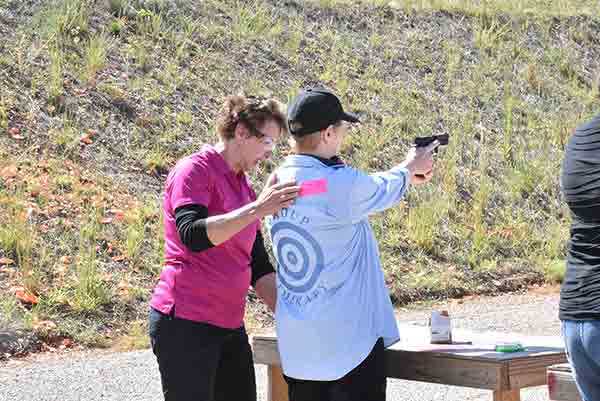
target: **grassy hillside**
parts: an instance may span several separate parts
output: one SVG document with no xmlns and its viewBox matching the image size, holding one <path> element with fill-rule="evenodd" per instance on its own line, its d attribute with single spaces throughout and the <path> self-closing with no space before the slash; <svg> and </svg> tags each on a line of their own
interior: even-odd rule
<svg viewBox="0 0 600 401">
<path fill-rule="evenodd" d="M 414 136 L 449 132 L 452 143 L 438 155 L 436 179 L 429 186 L 412 191 L 402 205 L 372 220 L 381 245 L 381 255 L 394 302 L 400 304 L 417 300 L 512 290 L 561 278 L 568 216 L 559 194 L 558 175 L 564 144 L 573 128 L 598 110 L 600 71 L 600 11 L 596 1 L 465 1 L 459 0 L 359 1 L 110 0 L 0 0 L 0 341 L 1 356 L 44 344 L 68 346 L 72 344 L 137 346 L 145 343 L 143 334 L 149 294 L 159 272 L 162 257 L 160 193 L 166 172 L 177 159 L 216 139 L 211 123 L 223 96 L 231 93 L 272 94 L 285 101 L 305 85 L 321 82 L 333 88 L 365 121 L 346 143 L 342 155 L 351 164 L 372 171 L 386 168 L 401 160 Z M 263 166 L 253 177 L 256 187 L 288 150 L 281 145 L 272 164 Z M 252 304 L 249 325 L 261 324 L 268 320 L 262 307 Z"/>
</svg>

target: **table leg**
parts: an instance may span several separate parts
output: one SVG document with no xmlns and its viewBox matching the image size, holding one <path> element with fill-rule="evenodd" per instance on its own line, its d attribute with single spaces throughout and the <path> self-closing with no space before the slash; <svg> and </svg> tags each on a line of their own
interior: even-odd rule
<svg viewBox="0 0 600 401">
<path fill-rule="evenodd" d="M 268 380 L 267 387 L 267 401 L 288 401 L 288 389 L 287 384 L 284 379 L 281 367 L 277 365 L 268 365 L 267 380 Z"/>
<path fill-rule="evenodd" d="M 516 389 L 514 390 L 498 391 L 494 391 L 493 394 L 493 401 L 519 401 L 521 400 L 520 395 L 520 389 Z"/>
</svg>

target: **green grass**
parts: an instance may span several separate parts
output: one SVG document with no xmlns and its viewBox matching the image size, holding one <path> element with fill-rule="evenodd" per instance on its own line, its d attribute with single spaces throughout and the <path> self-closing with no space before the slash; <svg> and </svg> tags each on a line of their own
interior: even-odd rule
<svg viewBox="0 0 600 401">
<path fill-rule="evenodd" d="M 125 251 L 127 256 L 134 265 L 139 262 L 141 248 L 145 235 L 145 228 L 146 218 L 144 215 L 142 210 L 138 210 L 130 215 L 128 225 L 126 229 Z"/>
<path fill-rule="evenodd" d="M 234 1 L 231 8 L 233 12 L 233 19 L 231 27 L 231 33 L 235 39 L 242 41 L 262 38 L 280 34 L 282 30 L 281 24 L 272 15 L 270 9 L 264 6 L 258 1 Z"/>
<path fill-rule="evenodd" d="M 60 49 L 52 46 L 49 51 L 49 57 L 50 61 L 48 69 L 47 91 L 48 95 L 48 102 L 56 108 L 58 105 L 60 96 L 62 96 L 64 92 L 63 82 L 64 78 L 63 73 L 63 60 Z"/>
<path fill-rule="evenodd" d="M 131 42 L 130 48 L 130 54 L 132 55 L 133 61 L 141 70 L 145 72 L 149 72 L 151 65 L 150 55 L 148 49 L 149 45 L 141 40 L 136 39 Z"/>
<path fill-rule="evenodd" d="M 73 124 L 73 122 L 67 119 L 64 119 L 61 125 L 51 129 L 48 134 L 50 139 L 63 153 L 67 154 L 71 153 L 75 151 L 79 145 L 79 133 L 77 129 Z"/>
<path fill-rule="evenodd" d="M 168 163 L 168 155 L 161 147 L 157 145 L 151 150 L 147 152 L 145 156 L 144 163 L 148 170 L 154 172 L 163 172 L 167 169 Z"/>
<path fill-rule="evenodd" d="M 0 130 L 2 130 L 2 132 L 6 131 L 8 128 L 9 118 L 8 114 L 10 106 L 5 102 L 7 102 L 4 98 L 0 96 Z"/>
<path fill-rule="evenodd" d="M 415 205 L 409 209 L 406 224 L 409 239 L 413 241 L 416 246 L 426 252 L 432 252 L 437 241 L 438 228 L 441 218 L 448 214 L 449 201 L 443 199 L 435 199 Z"/>
<path fill-rule="evenodd" d="M 0 226 L 0 247 L 8 254 L 18 258 L 26 258 L 31 252 L 33 246 L 32 229 L 27 216 L 27 210 L 24 205 L 22 195 L 18 194 L 17 197 L 11 197 L 3 199 L 3 206 L 7 208 L 8 218 Z"/>
<path fill-rule="evenodd" d="M 594 1 L 338 0 L 317 0 L 286 5 L 264 0 L 183 2 L 152 0 L 112 0 L 103 4 L 80 0 L 58 0 L 30 10 L 33 16 L 19 10 L 0 51 L 0 150 L 3 160 L 19 164 L 18 177 L 0 180 L 0 222 L 15 219 L 16 224 L 0 223 L 0 255 L 15 259 L 17 272 L 10 285 L 26 285 L 39 293 L 40 305 L 30 312 L 17 303 L 20 320 L 50 319 L 57 321 L 57 331 L 87 343 L 104 344 L 113 329 L 141 320 L 163 259 L 163 226 L 159 211 L 164 176 L 176 160 L 215 140 L 214 119 L 224 96 L 233 93 L 273 94 L 287 103 L 304 85 L 324 83 L 340 94 L 346 107 L 360 113 L 362 122 L 343 145 L 342 157 L 353 166 L 370 171 L 383 170 L 401 161 L 415 136 L 448 132 L 452 142 L 437 155 L 435 178 L 427 186 L 411 189 L 402 205 L 372 219 L 392 297 L 397 302 L 521 288 L 532 282 L 560 281 L 570 216 L 561 200 L 558 179 L 564 146 L 573 128 L 598 111 L 600 72 L 597 67 L 598 3 Z M 270 165 L 261 167 L 251 175 L 256 189 L 289 149 L 279 146 Z M 17 142 L 6 131 L 16 125 L 27 137 Z M 79 139 L 92 128 L 97 133 L 91 145 L 83 145 Z M 34 206 L 34 224 L 15 218 Z M 3 1 L 0 10 L 17 10 L 15 1 Z M 43 158 L 48 167 L 34 169 Z M 120 282 L 126 281 L 127 291 L 120 292 Z"/>
<path fill-rule="evenodd" d="M 551 259 L 553 260 L 548 260 L 544 263 L 542 260 L 542 266 L 544 270 L 545 276 L 547 281 L 551 283 L 561 283 L 564 278 L 566 267 L 566 261 L 559 259 Z"/>
<path fill-rule="evenodd" d="M 91 3 L 87 0 L 60 0 L 54 2 L 48 8 L 48 12 L 44 19 L 44 25 L 50 38 L 56 41 L 71 40 L 77 43 L 81 40 L 82 36 L 88 32 L 89 28 L 89 17 L 91 10 Z"/>
<path fill-rule="evenodd" d="M 93 312 L 103 305 L 107 304 L 111 300 L 111 295 L 108 289 L 99 274 L 98 266 L 95 254 L 95 246 L 81 251 L 80 255 L 80 259 L 77 264 L 77 278 L 74 287 L 73 296 L 70 302 L 74 310 L 78 312 Z"/>
<path fill-rule="evenodd" d="M 485 0 L 476 1 L 464 0 L 365 0 L 363 3 L 388 6 L 408 12 L 424 12 L 436 10 L 442 10 L 476 16 L 494 15 L 500 13 L 506 13 L 521 16 L 562 16 L 585 15 L 597 15 L 600 10 L 600 6 L 595 1 L 562 1 L 526 0 L 509 0 L 505 1 Z M 346 0 L 317 0 L 326 3 L 330 6 L 355 2 Z"/>
<path fill-rule="evenodd" d="M 23 315 L 23 311 L 17 301 L 13 296 L 5 295 L 0 295 L 0 330 L 7 330 L 13 328 L 18 325 L 22 324 Z"/>
<path fill-rule="evenodd" d="M 99 34 L 90 38 L 85 47 L 85 60 L 84 81 L 90 83 L 95 81 L 97 73 L 103 68 L 105 67 L 107 60 L 107 55 L 112 44 L 111 40 L 105 34 Z"/>
<path fill-rule="evenodd" d="M 54 183 L 58 189 L 62 192 L 71 192 L 73 189 L 74 181 L 73 177 L 72 177 L 68 175 L 59 175 L 54 178 Z"/>
<path fill-rule="evenodd" d="M 136 19 L 136 25 L 138 33 L 147 38 L 154 40 L 160 39 L 163 32 L 165 28 L 162 15 L 151 10 L 147 9 L 141 9 L 137 12 Z"/>
<path fill-rule="evenodd" d="M 148 334 L 147 325 L 146 321 L 136 321 L 131 324 L 125 336 L 121 337 L 116 344 L 116 348 L 121 351 L 129 351 L 136 350 L 145 349 L 149 347 L 149 341 Z"/>
<path fill-rule="evenodd" d="M 100 211 L 92 209 L 88 211 L 89 220 L 82 225 L 80 230 L 79 249 L 76 265 L 76 277 L 73 286 L 73 294 L 71 305 L 76 312 L 94 312 L 100 307 L 111 301 L 111 294 L 109 289 L 101 275 L 98 262 L 96 244 L 99 237 L 101 228 L 99 223 Z"/>
</svg>

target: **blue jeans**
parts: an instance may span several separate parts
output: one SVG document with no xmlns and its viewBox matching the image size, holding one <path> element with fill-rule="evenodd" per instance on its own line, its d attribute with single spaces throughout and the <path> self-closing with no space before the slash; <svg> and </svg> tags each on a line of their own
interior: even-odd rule
<svg viewBox="0 0 600 401">
<path fill-rule="evenodd" d="M 600 401 L 600 320 L 581 321 L 563 320 L 561 327 L 568 359 L 571 364 L 577 386 L 584 401 Z"/>
</svg>

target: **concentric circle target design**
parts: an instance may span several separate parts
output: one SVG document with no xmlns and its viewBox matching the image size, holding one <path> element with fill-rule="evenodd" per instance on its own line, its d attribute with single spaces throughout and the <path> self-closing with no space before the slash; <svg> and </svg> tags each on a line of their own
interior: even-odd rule
<svg viewBox="0 0 600 401">
<path fill-rule="evenodd" d="M 298 293 L 303 293 L 312 289 L 322 272 L 324 261 L 322 249 L 314 237 L 301 227 L 287 222 L 279 222 L 273 225 L 271 232 L 278 263 L 278 277 L 280 281 L 288 290 Z"/>
</svg>

